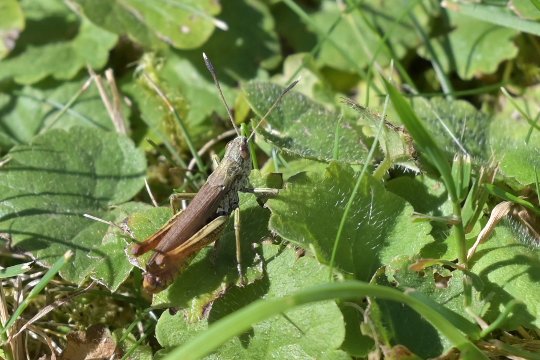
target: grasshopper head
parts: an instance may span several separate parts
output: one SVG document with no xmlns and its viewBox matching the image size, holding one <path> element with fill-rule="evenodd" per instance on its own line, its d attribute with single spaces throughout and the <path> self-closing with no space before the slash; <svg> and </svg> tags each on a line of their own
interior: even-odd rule
<svg viewBox="0 0 540 360">
<path fill-rule="evenodd" d="M 248 139 L 243 136 L 238 136 L 227 144 L 225 153 L 224 158 L 229 159 L 238 163 L 242 163 L 250 160 L 250 155 L 248 145 Z"/>
</svg>

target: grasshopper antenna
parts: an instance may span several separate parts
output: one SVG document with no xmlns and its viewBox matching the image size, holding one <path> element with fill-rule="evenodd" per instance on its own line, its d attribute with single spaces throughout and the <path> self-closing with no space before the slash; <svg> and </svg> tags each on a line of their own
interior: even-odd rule
<svg viewBox="0 0 540 360">
<path fill-rule="evenodd" d="M 238 136 L 242 136 L 239 129 L 236 125 L 234 120 L 230 109 L 226 101 L 220 86 L 214 67 L 205 53 L 203 51 L 203 58 L 206 66 L 208 70 L 211 74 L 215 84 L 217 88 L 221 99 L 226 109 L 231 122 Z"/>
<path fill-rule="evenodd" d="M 259 126 L 270 114 L 274 109 L 280 102 L 284 95 L 288 93 L 299 81 L 299 79 L 294 81 L 285 88 L 264 115 L 253 129 L 252 132 L 248 138 L 248 141 L 252 138 L 255 133 L 256 130 Z"/>
</svg>

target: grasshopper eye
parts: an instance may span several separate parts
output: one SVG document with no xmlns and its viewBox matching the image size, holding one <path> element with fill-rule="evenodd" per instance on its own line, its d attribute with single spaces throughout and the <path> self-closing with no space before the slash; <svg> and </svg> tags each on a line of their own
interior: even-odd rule
<svg viewBox="0 0 540 360">
<path fill-rule="evenodd" d="M 249 151 L 247 141 L 246 142 L 242 142 L 240 146 L 241 156 L 244 159 L 249 159 Z"/>
</svg>

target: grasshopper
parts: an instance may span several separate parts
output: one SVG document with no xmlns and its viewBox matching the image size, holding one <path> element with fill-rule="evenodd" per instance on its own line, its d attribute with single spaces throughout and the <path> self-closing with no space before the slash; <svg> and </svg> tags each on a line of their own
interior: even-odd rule
<svg viewBox="0 0 540 360">
<path fill-rule="evenodd" d="M 222 92 L 213 66 L 205 54 L 203 53 L 205 64 L 211 74 L 234 128 L 238 136 L 227 144 L 224 157 L 186 208 L 177 214 L 165 225 L 154 234 L 144 241 L 133 246 L 131 251 L 134 256 L 139 256 L 151 250 L 155 251 L 147 263 L 142 286 L 149 292 L 156 293 L 166 288 L 173 281 L 175 276 L 186 266 L 190 258 L 203 248 L 218 239 L 231 213 L 236 210 L 236 215 L 239 202 L 238 192 L 266 192 L 276 194 L 276 189 L 254 189 L 250 188 L 248 177 L 252 168 L 252 162 L 248 146 L 248 142 L 255 132 L 248 137 L 242 136 L 232 117 L 230 109 L 226 102 Z M 298 81 L 294 81 L 282 92 L 260 121 L 255 128 L 262 122 L 279 103 L 281 99 Z M 239 234 L 236 230 L 237 240 L 237 261 L 239 262 Z M 238 268 L 241 276 L 241 267 L 238 263 Z"/>
</svg>

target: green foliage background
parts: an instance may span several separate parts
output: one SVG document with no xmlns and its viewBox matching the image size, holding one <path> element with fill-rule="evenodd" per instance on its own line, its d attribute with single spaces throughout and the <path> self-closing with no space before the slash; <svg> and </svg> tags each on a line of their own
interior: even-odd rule
<svg viewBox="0 0 540 360">
<path fill-rule="evenodd" d="M 8 289 L 16 278 L 27 285 L 30 275 L 52 267 L 59 275 L 37 296 L 28 297 L 28 309 L 20 315 L 26 321 L 48 304 L 95 280 L 97 285 L 61 309 L 54 309 L 33 322 L 37 327 L 53 327 L 62 349 L 73 344 L 64 336 L 71 330 L 85 330 L 98 323 L 107 326 L 121 357 L 133 359 L 164 358 L 175 348 L 204 336 L 213 324 L 259 300 L 286 299 L 314 286 L 322 291 L 297 307 L 292 299 L 285 312 L 223 335 L 228 341 L 200 350 L 211 358 L 314 358 L 335 359 L 366 358 L 370 353 L 389 358 L 429 358 L 472 349 L 471 358 L 512 355 L 533 358 L 540 328 L 539 190 L 540 146 L 539 34 L 540 3 L 530 0 L 480 2 L 419 0 L 311 1 L 69 0 L 1 1 L 0 11 L 0 232 L 10 254 L 22 254 L 34 262 L 27 266 L 11 255 L 2 260 Z M 241 283 L 236 266 L 235 237 L 231 220 L 216 245 L 202 249 L 168 289 L 152 297 L 142 291 L 141 269 L 148 256 L 133 260 L 128 246 L 156 232 L 171 215 L 166 199 L 173 190 L 195 192 L 204 182 L 211 166 L 208 153 L 196 154 L 207 142 L 226 133 L 211 149 L 221 155 L 231 126 L 212 79 L 202 60 L 202 51 L 212 60 L 237 125 L 263 116 L 284 87 L 296 79 L 301 80 L 258 129 L 255 139 L 258 168 L 251 173 L 251 184 L 265 187 L 273 172 L 282 173 L 286 185 L 261 208 L 252 195 L 241 194 L 241 253 L 245 282 Z M 406 297 L 430 309 L 425 312 L 398 297 L 323 296 L 325 283 L 351 280 L 369 283 L 375 296 L 378 285 L 399 290 Z M 486 224 L 494 206 L 503 201 L 514 201 L 513 210 L 469 260 L 462 258 Z M 143 184 L 146 178 L 161 207 L 153 208 Z M 382 79 L 390 79 L 406 98 L 400 99 Z M 56 269 L 57 259 L 72 251 L 70 261 Z M 459 168 L 455 155 L 467 155 L 471 162 Z M 17 357 L 3 337 L 4 357 Z M 121 226 L 90 221 L 85 213 Z M 496 175 L 489 181 L 483 175 L 496 167 Z M 36 356 L 45 350 L 31 346 L 29 352 Z M 457 335 L 448 337 L 448 324 Z M 443 170 L 452 168 L 451 180 Z M 435 321 L 429 310 L 443 318 Z M 17 305 L 9 300 L 11 314 Z"/>
</svg>

